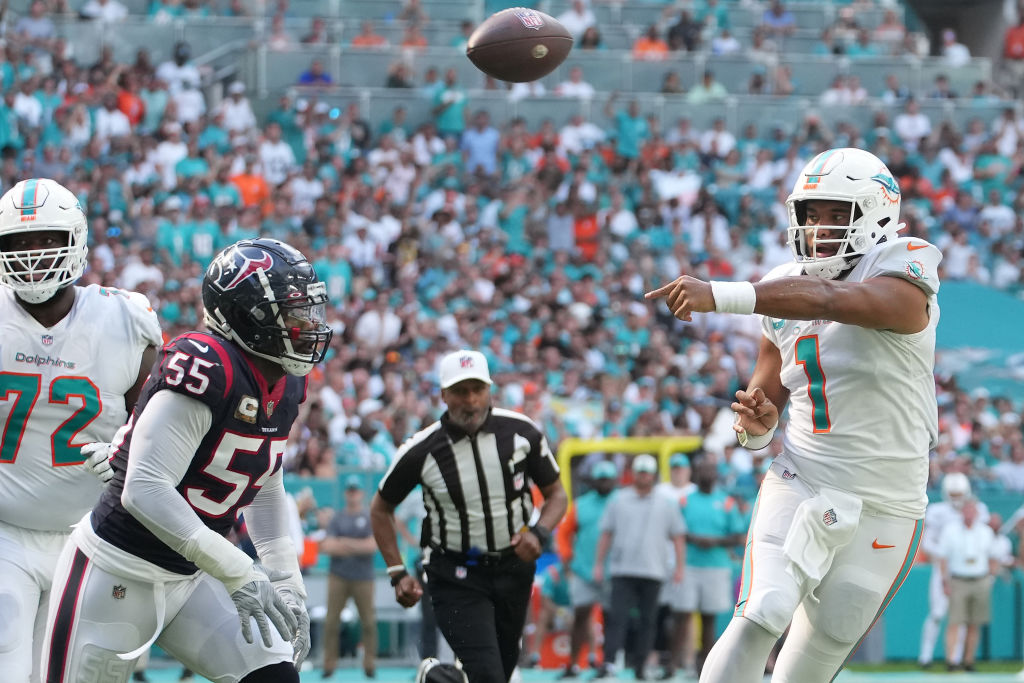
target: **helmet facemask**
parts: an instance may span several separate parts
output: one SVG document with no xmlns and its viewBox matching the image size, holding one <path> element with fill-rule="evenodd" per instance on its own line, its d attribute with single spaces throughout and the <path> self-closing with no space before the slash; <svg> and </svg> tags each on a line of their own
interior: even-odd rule
<svg viewBox="0 0 1024 683">
<path fill-rule="evenodd" d="M 827 279 L 834 279 L 853 266 L 871 245 L 863 238 L 861 228 L 864 222 L 864 214 L 856 202 L 851 202 L 846 198 L 837 197 L 832 200 L 846 203 L 851 207 L 850 218 L 846 224 L 837 225 L 827 222 L 807 226 L 807 204 L 811 201 L 821 200 L 830 201 L 828 197 L 815 197 L 814 200 L 787 200 L 790 217 L 790 226 L 788 230 L 788 242 L 797 262 L 803 265 L 806 273 Z M 808 233 L 814 234 L 813 246 L 809 246 Z M 818 237 L 824 233 L 830 237 Z"/>
<path fill-rule="evenodd" d="M 279 364 L 288 375 L 306 376 L 317 363 L 323 362 L 334 331 L 326 324 L 326 284 L 319 281 L 309 284 L 305 293 L 295 290 L 284 298 L 272 298 L 274 294 L 266 274 L 261 271 L 256 274 L 268 297 L 249 310 L 237 309 L 226 314 L 218 308 L 205 313 L 205 322 L 209 328 L 233 340 L 253 355 Z M 228 321 L 227 316 L 246 318 L 246 327 L 252 331 L 250 340 L 243 339 Z"/>
<path fill-rule="evenodd" d="M 806 274 L 829 279 L 835 279 L 854 266 L 862 256 L 878 244 L 897 237 L 901 198 L 898 183 L 881 160 L 869 152 L 851 147 L 824 151 L 805 166 L 786 202 L 789 214 L 788 242 L 796 262 L 802 265 Z M 832 215 L 820 215 L 816 225 L 807 225 L 808 203 L 812 201 L 839 202 L 850 208 L 849 218 L 838 226 Z M 817 234 L 831 232 L 826 239 L 816 239 L 812 250 L 807 236 L 812 229 Z"/>
<path fill-rule="evenodd" d="M 14 238 L 10 232 L 0 239 L 0 282 L 14 290 L 19 298 L 31 304 L 39 304 L 49 300 L 61 289 L 70 285 L 80 278 L 85 269 L 87 246 L 77 244 L 72 228 L 33 226 L 28 232 L 42 231 L 60 233 L 66 238 L 61 247 L 20 250 L 9 250 L 7 246 Z"/>
<path fill-rule="evenodd" d="M 41 178 L 21 181 L 0 198 L 0 283 L 12 289 L 20 299 L 30 304 L 41 304 L 51 299 L 62 289 L 69 286 L 79 279 L 86 270 L 88 249 L 87 242 L 88 231 L 86 218 L 76 197 L 68 190 L 54 181 Z M 39 233 L 51 233 L 54 238 L 45 246 L 37 246 L 41 240 L 30 241 L 26 239 L 31 235 L 42 237 Z"/>
</svg>

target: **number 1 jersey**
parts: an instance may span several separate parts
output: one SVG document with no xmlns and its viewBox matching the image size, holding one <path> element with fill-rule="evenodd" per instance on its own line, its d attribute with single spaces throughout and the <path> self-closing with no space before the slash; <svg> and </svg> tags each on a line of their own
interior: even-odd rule
<svg viewBox="0 0 1024 683">
<path fill-rule="evenodd" d="M 786 320 L 763 317 L 763 333 L 779 349 L 782 359 L 781 380 L 790 393 L 789 421 L 785 430 L 784 453 L 776 460 L 812 484 L 833 486 L 859 496 L 869 506 L 895 516 L 920 519 L 925 515 L 929 449 L 935 445 L 938 433 L 936 396 L 933 376 L 936 330 L 939 314 L 936 294 L 939 288 L 938 265 L 943 255 L 936 247 L 920 239 L 902 238 L 878 245 L 863 256 L 846 277 L 845 282 L 861 282 L 879 276 L 899 277 L 912 283 L 928 294 L 929 324 L 917 334 L 903 334 L 822 320 Z M 786 264 L 769 271 L 764 280 L 801 274 L 798 264 Z"/>
<path fill-rule="evenodd" d="M 244 352 L 235 344 L 214 335 L 192 332 L 172 340 L 161 352 L 159 360 L 142 391 L 134 416 L 141 415 L 150 399 L 159 391 L 170 391 L 188 396 L 206 405 L 212 411 L 212 422 L 176 489 L 208 528 L 227 536 L 240 510 L 250 504 L 266 480 L 282 466 L 282 459 L 289 432 L 306 394 L 306 378 L 287 375 L 270 388 Z M 112 544 L 162 568 L 180 574 L 193 574 L 198 568 L 160 540 L 124 508 L 121 502 L 133 431 L 130 427 L 116 450 L 113 465 L 115 475 L 92 512 L 91 522 L 98 536 Z"/>
<path fill-rule="evenodd" d="M 91 442 L 109 442 L 128 416 L 123 397 L 137 381 L 143 353 L 148 346 L 161 346 L 162 340 L 158 319 L 144 295 L 93 285 L 75 288 L 75 300 L 68 315 L 52 327 L 44 327 L 23 309 L 9 288 L 0 288 L 0 450 L 0 521 L 27 529 L 65 532 L 94 504 L 101 491 L 101 483 L 84 468 L 80 447 Z"/>
</svg>

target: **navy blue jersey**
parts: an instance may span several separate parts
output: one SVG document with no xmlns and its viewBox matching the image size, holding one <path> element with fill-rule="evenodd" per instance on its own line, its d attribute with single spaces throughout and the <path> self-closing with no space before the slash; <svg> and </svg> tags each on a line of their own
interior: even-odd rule
<svg viewBox="0 0 1024 683">
<path fill-rule="evenodd" d="M 205 403 L 212 412 L 213 420 L 177 489 L 208 528 L 226 536 L 240 511 L 251 502 L 266 480 L 282 466 L 282 457 L 289 432 L 305 396 L 307 378 L 287 375 L 270 390 L 241 348 L 216 336 L 192 331 L 166 344 L 142 391 L 133 416 L 141 415 L 149 400 L 159 391 L 175 391 Z M 112 463 L 115 474 L 91 514 L 96 533 L 111 544 L 172 572 L 191 575 L 198 568 L 160 540 L 125 509 L 121 501 L 133 428 L 131 427 L 116 452 Z"/>
</svg>

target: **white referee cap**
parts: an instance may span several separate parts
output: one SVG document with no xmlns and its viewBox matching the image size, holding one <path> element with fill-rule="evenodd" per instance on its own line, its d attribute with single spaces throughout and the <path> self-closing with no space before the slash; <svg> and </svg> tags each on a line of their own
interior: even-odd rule
<svg viewBox="0 0 1024 683">
<path fill-rule="evenodd" d="M 440 367 L 440 385 L 442 389 L 446 389 L 462 381 L 469 379 L 476 379 L 492 385 L 486 356 L 477 351 L 464 349 L 448 354 L 442 359 Z"/>
</svg>

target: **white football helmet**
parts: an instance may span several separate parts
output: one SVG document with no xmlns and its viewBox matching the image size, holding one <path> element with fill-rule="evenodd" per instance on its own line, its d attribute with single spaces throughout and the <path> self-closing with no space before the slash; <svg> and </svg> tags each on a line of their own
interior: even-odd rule
<svg viewBox="0 0 1024 683">
<path fill-rule="evenodd" d="M 898 183 L 884 163 L 872 153 L 855 148 L 836 148 L 823 152 L 810 161 L 801 172 L 787 202 L 789 213 L 788 241 L 796 261 L 802 265 L 807 274 L 833 280 L 855 264 L 860 257 L 878 243 L 897 236 L 901 199 Z M 820 225 L 805 226 L 807 200 L 829 200 L 850 202 L 852 206 L 850 224 L 841 226 Z M 807 245 L 806 232 L 817 229 L 843 230 L 841 238 L 816 240 L 812 254 Z M 836 254 L 817 256 L 817 246 L 835 245 Z"/>
<path fill-rule="evenodd" d="M 77 197 L 70 191 L 55 181 L 47 178 L 34 178 L 19 182 L 0 198 L 0 283 L 11 288 L 23 300 L 34 305 L 49 300 L 61 289 L 74 283 L 85 272 L 88 250 L 87 241 L 88 233 L 86 216 Z M 52 231 L 66 234 L 60 246 L 16 251 L 9 249 L 10 238 L 17 233 Z"/>
<path fill-rule="evenodd" d="M 960 472 L 952 472 L 945 475 L 942 480 L 941 489 L 943 499 L 957 509 L 961 508 L 963 504 L 971 495 L 971 485 L 967 476 Z"/>
</svg>

